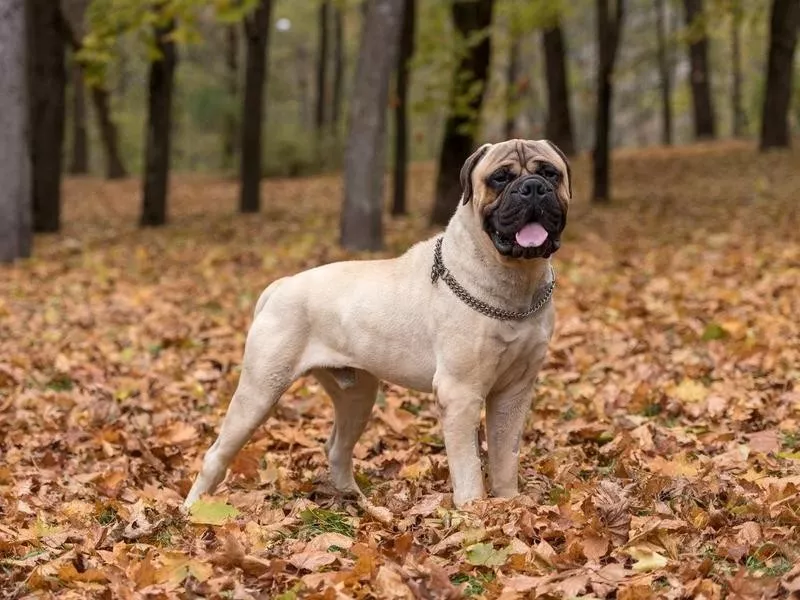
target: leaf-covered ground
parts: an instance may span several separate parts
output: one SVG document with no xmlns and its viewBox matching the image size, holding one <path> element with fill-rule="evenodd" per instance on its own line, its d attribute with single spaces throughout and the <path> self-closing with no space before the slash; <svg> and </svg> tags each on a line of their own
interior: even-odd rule
<svg viewBox="0 0 800 600">
<path fill-rule="evenodd" d="M 244 339 L 258 292 L 278 276 L 347 256 L 336 247 L 341 189 L 337 177 L 266 182 L 262 215 L 235 216 L 236 184 L 212 178 L 176 177 L 173 181 L 172 224 L 159 231 L 137 231 L 138 182 L 67 181 L 65 233 L 37 239 L 35 260 L 0 271 L 0 597 L 427 598 L 487 597 L 786 598 L 800 586 L 800 154 L 758 155 L 750 146 L 726 144 L 623 153 L 614 164 L 616 202 L 606 209 L 587 206 L 588 161 L 575 164 L 577 193 L 564 246 L 556 257 L 558 326 L 527 428 L 522 459 L 523 495 L 511 502 L 487 500 L 468 513 L 453 511 L 443 446 L 431 397 L 385 385 L 357 453 L 358 478 L 374 505 L 392 511 L 389 525 L 357 505 L 327 493 L 323 447 L 332 420 L 331 403 L 313 380 L 299 381 L 236 461 L 226 484 L 187 519 L 177 509 L 213 439 L 236 382 Z M 413 217 L 388 223 L 388 256 L 427 234 L 425 214 L 432 191 L 432 169 L 422 164 L 412 169 Z"/>
</svg>

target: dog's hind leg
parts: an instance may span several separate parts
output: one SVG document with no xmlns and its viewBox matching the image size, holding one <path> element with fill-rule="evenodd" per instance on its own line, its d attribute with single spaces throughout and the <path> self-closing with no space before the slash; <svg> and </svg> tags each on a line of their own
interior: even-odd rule
<svg viewBox="0 0 800 600">
<path fill-rule="evenodd" d="M 297 340 L 292 330 L 269 316 L 265 315 L 255 321 L 247 339 L 239 382 L 224 419 L 217 439 L 205 454 L 201 470 L 184 502 L 184 507 L 190 507 L 203 493 L 211 493 L 224 478 L 231 461 L 269 414 L 284 392 L 299 374 L 295 373 L 297 354 L 295 344 Z"/>
<path fill-rule="evenodd" d="M 334 423 L 331 434 L 325 446 L 330 468 L 331 479 L 334 486 L 340 492 L 361 492 L 355 481 L 353 470 L 353 453 L 354 447 L 364 430 L 368 421 L 375 401 L 379 383 L 378 379 L 365 370 L 347 369 L 316 369 L 312 372 L 332 399 L 335 410 Z"/>
</svg>

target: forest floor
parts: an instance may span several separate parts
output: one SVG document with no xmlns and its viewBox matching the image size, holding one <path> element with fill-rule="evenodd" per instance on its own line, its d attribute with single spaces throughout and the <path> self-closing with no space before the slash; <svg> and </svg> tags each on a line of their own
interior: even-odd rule
<svg viewBox="0 0 800 600">
<path fill-rule="evenodd" d="M 557 328 L 526 430 L 522 452 L 522 495 L 513 501 L 483 500 L 470 513 L 453 510 L 442 439 L 431 397 L 384 385 L 367 431 L 356 449 L 358 478 L 373 504 L 393 514 L 388 525 L 356 505 L 325 495 L 323 446 L 332 421 L 332 405 L 315 380 L 299 381 L 237 459 L 225 484 L 187 519 L 178 510 L 231 398 L 256 297 L 270 281 L 301 269 L 348 256 L 336 247 L 341 188 L 336 176 L 265 182 L 262 214 L 238 216 L 235 182 L 200 176 L 174 176 L 168 228 L 138 231 L 139 181 L 107 182 L 89 178 L 67 180 L 64 234 L 37 237 L 34 259 L 0 271 L 0 597 L 47 596 L 72 597 L 358 598 L 557 597 L 676 598 L 785 598 L 800 587 L 800 152 L 760 155 L 748 144 L 725 143 L 615 154 L 613 205 L 589 206 L 589 164 L 584 157 L 574 164 L 576 195 L 562 248 L 555 257 Z M 435 232 L 425 225 L 434 174 L 430 165 L 412 166 L 412 217 L 387 223 L 387 255 L 396 255 L 414 241 Z"/>
</svg>

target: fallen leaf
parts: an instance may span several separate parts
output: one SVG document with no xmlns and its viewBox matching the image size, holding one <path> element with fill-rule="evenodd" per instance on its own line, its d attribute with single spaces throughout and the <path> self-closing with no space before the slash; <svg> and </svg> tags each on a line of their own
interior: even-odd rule
<svg viewBox="0 0 800 600">
<path fill-rule="evenodd" d="M 189 509 L 189 521 L 196 524 L 215 525 L 222 525 L 228 521 L 236 517 L 239 513 L 237 509 L 226 502 L 221 500 L 208 500 L 198 499 Z"/>
<path fill-rule="evenodd" d="M 491 543 L 478 543 L 467 548 L 466 553 L 466 558 L 468 563 L 473 565 L 494 567 L 504 565 L 508 559 L 509 553 L 509 548 L 499 549 L 495 549 Z"/>
<path fill-rule="evenodd" d="M 656 552 L 648 548 L 637 546 L 625 548 L 625 552 L 636 561 L 632 567 L 634 571 L 641 572 L 647 572 L 662 568 L 666 566 L 668 562 L 667 558 Z"/>
<path fill-rule="evenodd" d="M 291 555 L 288 560 L 291 565 L 300 570 L 315 571 L 321 567 L 336 562 L 337 558 L 336 554 L 323 551 L 314 550 L 306 552 L 301 552 Z"/>
</svg>

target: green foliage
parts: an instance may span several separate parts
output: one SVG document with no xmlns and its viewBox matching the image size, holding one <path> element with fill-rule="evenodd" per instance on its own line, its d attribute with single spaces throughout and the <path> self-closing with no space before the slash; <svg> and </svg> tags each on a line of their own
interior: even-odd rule
<svg viewBox="0 0 800 600">
<path fill-rule="evenodd" d="M 196 43 L 201 40 L 197 27 L 198 18 L 209 14 L 222 23 L 232 23 L 240 21 L 256 6 L 257 0 L 92 0 L 87 10 L 86 20 L 89 28 L 82 41 L 80 51 L 75 55 L 84 66 L 87 82 L 92 85 L 100 85 L 106 80 L 109 66 L 118 55 L 118 42 L 123 36 L 131 35 L 137 40 L 140 52 L 151 61 L 160 60 L 156 36 L 160 30 L 170 29 L 169 39 L 180 45 Z"/>
<path fill-rule="evenodd" d="M 189 521 L 196 524 L 217 525 L 221 525 L 236 517 L 239 513 L 238 509 L 224 501 L 210 500 L 201 500 L 196 501 L 189 509 Z"/>
<path fill-rule="evenodd" d="M 355 531 L 347 515 L 342 514 L 320 508 L 309 508 L 300 512 L 299 516 L 303 523 L 299 533 L 301 537 L 313 537 L 322 533 L 331 532 L 339 533 L 349 537 L 354 537 Z"/>
</svg>

